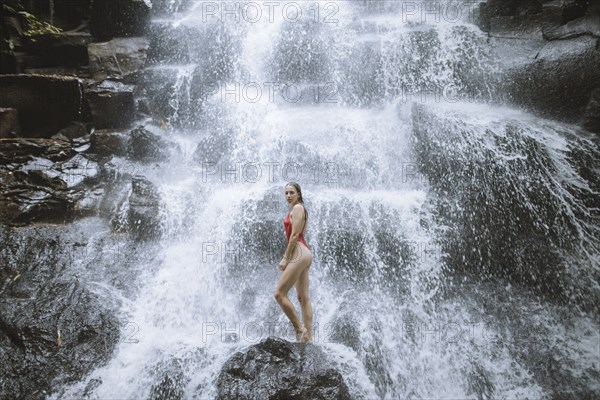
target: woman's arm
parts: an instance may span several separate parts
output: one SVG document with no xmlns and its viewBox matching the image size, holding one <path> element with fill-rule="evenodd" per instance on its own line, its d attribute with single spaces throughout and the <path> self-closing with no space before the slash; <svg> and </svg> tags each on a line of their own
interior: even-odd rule
<svg viewBox="0 0 600 400">
<path fill-rule="evenodd" d="M 284 254 L 282 261 L 287 265 L 290 261 L 293 254 L 293 250 L 297 245 L 299 238 L 300 234 L 302 231 L 304 223 L 305 215 L 303 206 L 300 204 L 296 204 L 293 208 L 291 214 L 292 231 L 290 236 L 288 245 Z"/>
</svg>

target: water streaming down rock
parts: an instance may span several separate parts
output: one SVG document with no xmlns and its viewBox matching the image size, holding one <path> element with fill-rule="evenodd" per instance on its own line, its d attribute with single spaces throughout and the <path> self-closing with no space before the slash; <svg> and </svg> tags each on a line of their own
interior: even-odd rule
<svg viewBox="0 0 600 400">
<path fill-rule="evenodd" d="M 421 22 L 422 14 L 407 15 L 402 2 L 319 2 L 334 5 L 336 23 L 316 21 L 305 3 L 305 19 L 290 23 L 276 12 L 274 19 L 250 23 L 205 18 L 205 2 L 197 2 L 189 15 L 155 21 L 154 49 L 153 66 L 146 71 L 146 101 L 153 116 L 170 126 L 168 138 L 181 149 L 159 168 L 142 171 L 158 187 L 163 205 L 157 271 L 138 283 L 142 288 L 131 306 L 123 306 L 134 331 L 125 333 L 112 360 L 78 384 L 64 389 L 57 398 L 215 398 L 220 370 L 235 353 L 272 335 L 292 340 L 291 327 L 271 296 L 279 275 L 275 266 L 285 246 L 282 219 L 286 212 L 281 190 L 288 177 L 301 181 L 310 218 L 306 236 L 315 257 L 311 269 L 311 293 L 315 314 L 315 343 L 342 375 L 352 398 L 491 398 L 592 397 L 600 392 L 596 347 L 597 339 L 598 217 L 594 204 L 598 191 L 598 142 L 575 128 L 484 103 L 494 94 L 494 61 L 476 27 L 461 19 Z M 263 94 L 257 98 L 249 83 L 259 85 Z"/>
</svg>

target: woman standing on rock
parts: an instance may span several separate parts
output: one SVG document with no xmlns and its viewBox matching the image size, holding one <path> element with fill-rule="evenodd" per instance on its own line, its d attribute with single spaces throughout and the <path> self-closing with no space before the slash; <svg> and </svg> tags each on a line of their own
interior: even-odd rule
<svg viewBox="0 0 600 400">
<path fill-rule="evenodd" d="M 313 257 L 303 236 L 306 225 L 308 214 L 304 206 L 301 189 L 297 182 L 289 182 L 285 187 L 285 196 L 288 203 L 292 208 L 284 220 L 284 226 L 288 243 L 287 247 L 282 259 L 279 263 L 279 267 L 283 272 L 280 278 L 275 291 L 275 298 L 284 312 L 291 322 L 296 333 L 297 342 L 308 342 L 312 340 L 312 323 L 313 313 L 309 293 L 309 270 Z M 304 324 L 303 326 L 300 321 L 293 303 L 288 299 L 288 292 L 295 283 L 298 299 L 301 307 Z"/>
</svg>

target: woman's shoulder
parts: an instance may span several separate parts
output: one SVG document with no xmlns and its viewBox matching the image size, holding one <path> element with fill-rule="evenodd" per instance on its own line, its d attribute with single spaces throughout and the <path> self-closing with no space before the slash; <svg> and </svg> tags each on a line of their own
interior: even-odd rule
<svg viewBox="0 0 600 400">
<path fill-rule="evenodd" d="M 304 206 L 300 203 L 296 203 L 298 204 L 294 205 L 292 211 L 295 210 L 305 211 L 304 210 Z"/>
</svg>

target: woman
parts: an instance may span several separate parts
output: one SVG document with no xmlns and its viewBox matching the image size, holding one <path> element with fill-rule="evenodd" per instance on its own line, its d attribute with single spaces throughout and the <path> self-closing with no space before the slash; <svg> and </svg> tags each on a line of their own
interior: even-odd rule
<svg viewBox="0 0 600 400">
<path fill-rule="evenodd" d="M 285 187 L 285 196 L 288 203 L 292 208 L 284 220 L 284 226 L 287 238 L 288 244 L 282 259 L 279 263 L 279 267 L 283 272 L 275 291 L 275 298 L 284 312 L 291 322 L 296 333 L 297 342 L 308 342 L 312 340 L 312 321 L 313 315 L 312 306 L 309 295 L 309 271 L 312 261 L 312 255 L 303 236 L 307 220 L 307 214 L 302 197 L 300 186 L 294 182 L 289 182 Z M 288 292 L 294 284 L 301 307 L 304 325 L 299 320 L 295 307 L 288 297 Z"/>
</svg>

